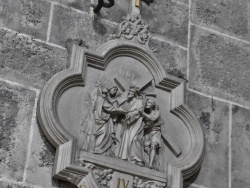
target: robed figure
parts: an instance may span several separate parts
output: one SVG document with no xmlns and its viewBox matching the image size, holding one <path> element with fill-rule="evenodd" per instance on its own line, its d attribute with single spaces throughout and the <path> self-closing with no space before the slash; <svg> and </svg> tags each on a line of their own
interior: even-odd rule
<svg viewBox="0 0 250 188">
<path fill-rule="evenodd" d="M 141 98 L 139 96 L 139 89 L 134 86 L 131 86 L 128 93 L 127 99 L 124 103 L 120 108 L 120 112 L 124 111 L 125 117 L 122 122 L 123 130 L 123 136 L 121 141 L 119 153 L 118 157 L 124 160 L 127 160 L 138 165 L 142 166 L 144 165 L 143 154 L 143 149 L 142 144 L 143 134 L 144 130 L 142 124 L 142 119 L 143 119 L 139 112 L 141 111 L 143 107 L 143 103 Z"/>
<path fill-rule="evenodd" d="M 99 154 L 103 154 L 108 156 L 112 156 L 114 155 L 111 149 L 112 146 L 114 142 L 114 128 L 113 121 L 111 117 L 111 113 L 114 108 L 115 108 L 108 98 L 108 92 L 109 92 L 106 88 L 102 87 L 98 87 L 97 94 L 96 98 L 94 102 L 93 115 L 94 121 L 92 141 L 93 143 L 93 153 Z"/>
<path fill-rule="evenodd" d="M 156 158 L 159 154 L 159 151 L 161 147 L 161 141 L 162 143 L 161 136 L 161 127 L 164 123 L 164 122 L 160 120 L 160 112 L 157 105 L 156 105 L 155 101 L 151 100 L 152 99 L 147 99 L 145 107 L 145 111 L 140 112 L 143 117 L 144 131 L 144 149 L 149 156 L 148 167 L 151 168 L 156 168 L 157 164 L 156 163 Z"/>
</svg>

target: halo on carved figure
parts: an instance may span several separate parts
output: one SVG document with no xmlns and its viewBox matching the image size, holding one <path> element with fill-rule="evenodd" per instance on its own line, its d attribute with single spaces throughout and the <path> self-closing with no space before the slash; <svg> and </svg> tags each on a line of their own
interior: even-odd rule
<svg viewBox="0 0 250 188">
<path fill-rule="evenodd" d="M 155 180 L 159 187 L 180 188 L 183 186 L 183 180 L 193 175 L 200 167 L 204 151 L 204 143 L 202 130 L 196 118 L 184 103 L 184 95 L 185 83 L 182 79 L 166 74 L 160 63 L 155 57 L 151 51 L 144 47 L 129 41 L 119 40 L 112 40 L 102 45 L 95 51 L 87 50 L 77 45 L 73 44 L 70 60 L 69 68 L 55 75 L 47 82 L 42 91 L 38 103 L 37 114 L 38 122 L 49 141 L 56 147 L 56 155 L 53 173 L 54 178 L 68 181 L 79 187 L 84 186 L 88 188 L 105 187 L 109 186 L 110 174 L 114 172 L 123 172 L 134 176 L 133 188 L 139 186 L 140 179 L 146 178 L 149 181 L 143 180 L 140 182 L 150 186 Z M 164 172 L 135 165 L 121 159 L 111 158 L 101 155 L 99 156 L 87 151 L 82 152 L 79 146 L 79 139 L 74 135 L 63 125 L 63 121 L 58 108 L 65 94 L 73 88 L 79 87 L 83 88 L 87 86 L 89 79 L 86 71 L 95 70 L 99 70 L 104 72 L 109 68 L 109 64 L 120 58 L 131 59 L 142 66 L 152 75 L 154 88 L 160 92 L 165 92 L 168 97 L 166 99 L 169 105 L 168 110 L 177 117 L 182 122 L 185 127 L 185 131 L 189 136 L 189 145 L 184 153 L 175 153 L 178 159 L 170 162 Z M 161 110 L 161 115 L 164 116 L 164 110 Z M 181 137 L 181 135 L 176 135 L 176 137 Z M 96 176 L 103 178 L 99 179 Z M 91 158 L 95 155 L 94 159 Z"/>
</svg>

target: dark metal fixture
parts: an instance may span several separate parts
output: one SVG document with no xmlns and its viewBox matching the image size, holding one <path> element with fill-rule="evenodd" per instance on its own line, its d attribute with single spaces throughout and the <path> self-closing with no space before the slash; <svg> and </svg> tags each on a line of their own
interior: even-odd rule
<svg viewBox="0 0 250 188">
<path fill-rule="evenodd" d="M 94 9 L 94 13 L 99 13 L 99 12 L 102 8 L 102 7 L 106 8 L 110 8 L 114 6 L 115 3 L 114 0 L 108 0 L 109 3 L 105 3 L 104 0 L 98 0 L 98 4 L 96 5 Z"/>
</svg>

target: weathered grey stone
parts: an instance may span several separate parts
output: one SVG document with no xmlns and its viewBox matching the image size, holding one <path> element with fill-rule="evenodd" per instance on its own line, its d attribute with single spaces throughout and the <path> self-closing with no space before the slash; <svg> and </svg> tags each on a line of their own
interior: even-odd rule
<svg viewBox="0 0 250 188">
<path fill-rule="evenodd" d="M 102 18 L 109 19 L 107 20 L 113 21 L 119 23 L 123 21 L 122 17 L 127 17 L 125 16 L 129 13 L 130 5 L 130 1 L 119 0 L 115 0 L 115 5 L 113 7 L 109 8 L 102 8 L 100 12 L 99 11 L 99 16 Z"/>
<path fill-rule="evenodd" d="M 144 4 L 143 5 L 141 9 L 141 13 L 142 17 L 149 26 L 149 30 L 154 34 L 162 35 L 168 39 L 168 40 L 176 42 L 182 45 L 183 46 L 187 46 L 188 26 L 188 6 L 187 6 L 183 4 L 176 3 L 175 1 L 171 0 L 156 0 L 148 6 Z"/>
<path fill-rule="evenodd" d="M 166 42 L 157 40 L 157 39 L 150 38 L 149 42 L 149 46 L 154 52 L 154 53 L 165 69 L 167 73 L 178 77 L 181 78 L 186 79 L 187 65 L 187 51 L 180 48 L 176 46 L 174 46 Z"/>
<path fill-rule="evenodd" d="M 31 185 L 26 185 L 26 183 L 19 183 L 17 184 L 8 182 L 0 181 L 0 187 L 3 188 L 36 188 L 35 186 Z M 77 188 L 77 187 L 67 182 L 64 182 L 60 181 L 58 185 L 58 188 Z M 48 188 L 44 186 L 43 186 L 41 187 Z"/>
<path fill-rule="evenodd" d="M 102 21 L 98 18 L 91 17 L 88 13 L 84 14 L 76 12 L 63 8 L 59 6 L 55 6 L 55 10 L 54 14 L 50 41 L 57 44 L 64 46 L 68 39 L 82 39 L 84 44 L 87 48 L 96 49 L 100 44 L 105 43 L 109 39 L 110 35 L 115 33 L 115 26 Z"/>
<path fill-rule="evenodd" d="M 37 123 L 34 126 L 33 141 L 32 139 L 31 153 L 27 174 L 27 182 L 36 185 L 48 188 L 53 187 L 59 187 L 59 185 L 58 181 L 51 178 L 52 174 L 52 169 L 54 164 L 55 152 L 55 148 L 50 144 L 41 131 Z"/>
<path fill-rule="evenodd" d="M 187 5 L 189 4 L 189 0 L 175 0 L 176 2 L 183 3 Z"/>
<path fill-rule="evenodd" d="M 60 181 L 55 179 L 51 178 L 55 157 L 55 152 L 56 150 L 49 142 L 45 137 L 40 128 L 37 122 L 34 126 L 33 141 L 32 139 L 31 153 L 27 174 L 27 183 L 28 183 L 46 188 L 75 188 L 75 186 L 69 183 Z"/>
<path fill-rule="evenodd" d="M 48 23 L 50 12 L 50 3 L 44 1 L 36 0 L 1 0 L 0 3 L 0 27 L 4 27 L 12 29 L 22 33 L 25 33 L 32 36 L 32 37 L 39 38 L 45 40 L 46 38 Z"/>
<path fill-rule="evenodd" d="M 26 84 L 39 88 L 42 87 L 47 80 L 56 73 L 66 68 L 67 64 L 67 51 L 57 48 L 49 46 L 43 43 L 37 42 L 29 38 L 24 37 L 20 36 L 16 33 L 8 32 L 4 30 L 0 30 L 0 77 Z"/>
<path fill-rule="evenodd" d="M 122 20 L 122 17 L 127 15 L 130 7 L 130 1 L 119 0 L 115 0 L 115 4 L 113 7 L 109 8 L 105 8 L 103 7 L 98 14 L 96 14 L 97 17 L 107 19 L 111 21 L 118 22 L 119 24 Z M 88 12 L 93 11 L 89 9 L 92 7 L 93 9 L 95 5 L 96 6 L 98 2 L 98 0 L 94 0 L 92 3 L 91 0 L 51 0 L 51 2 L 57 2 L 68 6 L 79 10 L 81 11 Z"/>
<path fill-rule="evenodd" d="M 90 11 L 91 4 L 91 0 L 48 0 L 52 2 L 57 2 L 73 8 L 83 11 L 88 12 Z"/>
<path fill-rule="evenodd" d="M 221 36 L 215 34 L 192 26 L 191 48 L 190 53 L 190 79 L 189 77 L 190 88 L 212 95 L 227 99 L 245 105 L 250 105 L 250 87 L 249 83 L 250 77 L 249 71 L 250 67 L 249 59 L 250 61 L 250 45 L 243 43 Z"/>
<path fill-rule="evenodd" d="M 19 181 L 22 181 L 23 175 L 27 152 L 27 148 L 31 121 L 35 98 L 35 92 L 25 89 L 7 84 L 4 82 L 0 82 L 0 176 Z"/>
<path fill-rule="evenodd" d="M 249 180 L 250 173 L 249 168 L 250 170 L 250 160 L 249 162 L 250 155 L 250 151 L 249 147 L 250 141 L 250 110 L 245 109 L 237 106 L 233 106 L 232 114 L 232 186 L 233 188 L 240 187 L 248 187 L 249 184 L 250 186 L 250 178 Z"/>
<path fill-rule="evenodd" d="M 15 184 L 7 182 L 1 181 L 0 182 L 0 187 L 3 188 L 34 188 L 31 186 L 27 186 L 19 184 Z"/>
<path fill-rule="evenodd" d="M 193 182 L 196 184 L 202 185 L 206 187 L 217 188 L 228 188 L 228 138 L 229 116 L 229 108 L 227 104 L 203 97 L 194 93 L 188 92 L 188 100 L 187 105 L 194 113 L 198 119 L 203 129 L 205 140 L 205 157 L 200 170 L 197 175 L 187 180 L 187 182 Z"/>
<path fill-rule="evenodd" d="M 250 7 L 250 1 L 246 0 L 229 1 L 221 0 L 209 0 L 211 1 L 203 0 L 192 0 L 192 21 L 199 24 L 213 28 L 222 32 L 222 33 L 226 33 L 238 36 L 238 37 L 243 38 L 250 41 L 250 27 L 249 23 L 250 19 L 249 15 Z"/>
</svg>

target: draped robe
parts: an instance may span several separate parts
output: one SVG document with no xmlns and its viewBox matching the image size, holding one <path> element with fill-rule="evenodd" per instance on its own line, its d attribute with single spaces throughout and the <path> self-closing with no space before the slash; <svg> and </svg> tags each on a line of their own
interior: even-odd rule
<svg viewBox="0 0 250 188">
<path fill-rule="evenodd" d="M 124 131 L 119 153 L 119 158 L 133 162 L 139 162 L 143 163 L 143 148 L 142 143 L 143 133 L 142 118 L 139 112 L 143 107 L 143 103 L 141 99 L 135 98 L 131 101 L 130 102 L 126 101 L 121 107 L 123 110 L 127 111 L 126 118 L 123 122 L 123 129 Z"/>
<path fill-rule="evenodd" d="M 94 137 L 94 153 L 99 154 L 111 155 L 109 154 L 110 150 L 114 141 L 112 137 L 111 136 L 112 133 L 114 133 L 113 126 L 113 122 L 110 113 L 114 108 L 112 104 L 110 103 L 106 97 L 98 96 L 97 97 L 95 103 L 94 120 L 95 118 Z"/>
</svg>

